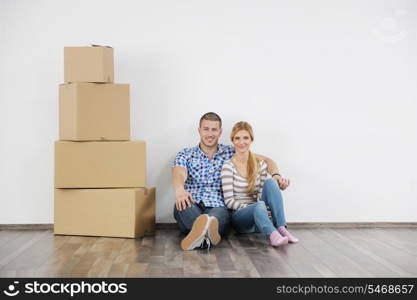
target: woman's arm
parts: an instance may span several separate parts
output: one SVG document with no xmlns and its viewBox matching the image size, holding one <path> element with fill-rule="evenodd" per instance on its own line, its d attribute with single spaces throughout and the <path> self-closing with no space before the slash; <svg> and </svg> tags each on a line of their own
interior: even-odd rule
<svg viewBox="0 0 417 300">
<path fill-rule="evenodd" d="M 224 198 L 224 201 L 228 209 L 237 210 L 241 207 L 240 203 L 234 199 L 233 186 L 234 182 L 233 177 L 233 171 L 231 166 L 227 164 L 224 164 L 221 173 L 222 186 Z"/>
</svg>

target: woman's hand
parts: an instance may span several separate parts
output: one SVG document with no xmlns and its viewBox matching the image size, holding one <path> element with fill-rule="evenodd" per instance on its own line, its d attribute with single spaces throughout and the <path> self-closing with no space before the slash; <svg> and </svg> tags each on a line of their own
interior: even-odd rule
<svg viewBox="0 0 417 300">
<path fill-rule="evenodd" d="M 289 185 L 290 184 L 290 180 L 282 177 L 283 176 L 277 175 L 276 174 L 273 178 L 276 180 L 281 190 L 285 190 Z"/>
</svg>

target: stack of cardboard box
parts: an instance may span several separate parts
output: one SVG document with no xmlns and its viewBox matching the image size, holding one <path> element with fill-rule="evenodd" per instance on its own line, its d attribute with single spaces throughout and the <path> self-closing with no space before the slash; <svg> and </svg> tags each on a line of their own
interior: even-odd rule
<svg viewBox="0 0 417 300">
<path fill-rule="evenodd" d="M 130 109 L 129 84 L 114 84 L 113 50 L 111 47 L 94 46 L 90 47 L 64 47 L 64 57 L 65 83 L 59 86 L 59 141 L 55 141 L 55 177 L 54 234 L 97 236 L 126 237 L 134 238 L 153 233 L 155 226 L 155 188 L 146 188 L 146 145 L 144 141 L 130 141 Z"/>
</svg>

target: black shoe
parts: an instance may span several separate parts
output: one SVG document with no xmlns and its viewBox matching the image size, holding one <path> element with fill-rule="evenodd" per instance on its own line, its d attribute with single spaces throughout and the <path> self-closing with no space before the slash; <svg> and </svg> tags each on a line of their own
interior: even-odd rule
<svg viewBox="0 0 417 300">
<path fill-rule="evenodd" d="M 211 246 L 211 243 L 209 238 L 205 237 L 202 242 L 200 246 L 199 245 L 199 249 L 207 249 L 209 250 Z"/>
</svg>

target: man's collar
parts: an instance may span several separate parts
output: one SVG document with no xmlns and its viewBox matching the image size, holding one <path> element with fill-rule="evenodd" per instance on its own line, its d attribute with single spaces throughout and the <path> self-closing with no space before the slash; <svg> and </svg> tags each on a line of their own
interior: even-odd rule
<svg viewBox="0 0 417 300">
<path fill-rule="evenodd" d="M 219 154 L 224 152 L 226 147 L 226 145 L 222 144 L 219 143 L 218 145 L 218 149 L 217 153 L 219 153 Z"/>
<path fill-rule="evenodd" d="M 202 150 L 200 146 L 200 142 L 196 147 L 197 151 L 198 152 L 200 156 L 206 156 L 206 155 Z"/>
<path fill-rule="evenodd" d="M 217 146 L 217 150 L 213 155 L 213 156 L 219 154 L 220 154 L 225 151 L 226 146 L 222 144 L 218 143 Z M 207 156 L 201 148 L 200 143 L 195 147 L 197 148 L 199 153 L 201 154 L 199 155 L 203 155 L 207 157 Z"/>
</svg>

